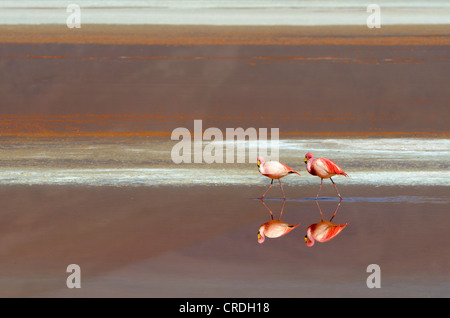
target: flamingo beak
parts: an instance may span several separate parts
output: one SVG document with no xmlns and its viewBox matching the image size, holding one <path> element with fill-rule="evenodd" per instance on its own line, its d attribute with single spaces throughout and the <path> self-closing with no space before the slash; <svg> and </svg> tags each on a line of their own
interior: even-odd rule
<svg viewBox="0 0 450 318">
<path fill-rule="evenodd" d="M 308 160 L 305 156 L 304 163 L 305 161 L 305 165 L 306 164 Z"/>
<path fill-rule="evenodd" d="M 308 241 L 308 239 L 306 235 L 305 234 L 304 241 L 305 239 L 305 243 L 309 242 Z"/>
<path fill-rule="evenodd" d="M 260 161 L 258 159 L 257 164 L 257 166 L 260 167 Z"/>
<path fill-rule="evenodd" d="M 262 244 L 265 240 L 265 237 L 258 232 L 257 236 L 258 238 L 258 243 Z"/>
</svg>

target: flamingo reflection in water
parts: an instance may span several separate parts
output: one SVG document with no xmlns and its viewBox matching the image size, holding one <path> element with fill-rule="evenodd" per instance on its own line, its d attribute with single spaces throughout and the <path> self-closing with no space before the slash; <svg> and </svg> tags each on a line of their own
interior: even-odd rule
<svg viewBox="0 0 450 318">
<path fill-rule="evenodd" d="M 271 216 L 271 220 L 261 225 L 257 234 L 258 240 L 260 244 L 265 241 L 265 237 L 272 238 L 277 238 L 282 236 L 290 232 L 294 229 L 300 225 L 300 221 L 298 224 L 294 225 L 284 222 L 280 220 L 284 209 L 285 203 L 284 199 L 281 210 L 278 219 L 273 220 L 273 214 L 269 207 L 261 200 L 262 204 L 267 208 Z"/>
<path fill-rule="evenodd" d="M 311 224 L 307 229 L 307 233 L 305 236 L 305 242 L 308 247 L 314 246 L 315 241 L 321 242 L 325 242 L 330 240 L 336 237 L 349 223 L 339 224 L 335 224 L 331 222 L 335 216 L 340 206 L 341 202 L 339 202 L 335 210 L 333 215 L 329 221 L 323 221 L 323 213 L 317 200 L 316 202 L 318 207 L 321 215 L 321 220 L 319 223 Z"/>
</svg>

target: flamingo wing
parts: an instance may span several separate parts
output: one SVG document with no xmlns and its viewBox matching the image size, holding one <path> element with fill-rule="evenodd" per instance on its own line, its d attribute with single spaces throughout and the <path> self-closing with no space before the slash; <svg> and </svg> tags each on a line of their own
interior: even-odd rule
<svg viewBox="0 0 450 318">
<path fill-rule="evenodd" d="M 331 160 L 327 158 L 319 158 L 320 162 L 325 170 L 330 174 L 342 175 L 347 176 L 347 175 L 336 163 Z"/>
<path fill-rule="evenodd" d="M 325 242 L 330 240 L 337 236 L 348 224 L 349 223 L 341 224 L 333 224 L 329 222 L 324 221 L 324 225 L 322 228 L 320 233 L 317 233 L 317 235 L 316 239 L 321 242 Z"/>
<path fill-rule="evenodd" d="M 301 174 L 299 173 L 293 169 L 288 166 L 284 164 L 280 163 L 287 171 L 287 173 L 295 173 L 299 175 Z"/>
<path fill-rule="evenodd" d="M 272 238 L 276 238 L 284 235 L 288 233 L 297 227 L 297 226 L 301 224 L 299 223 L 295 225 L 289 224 L 285 222 L 278 220 L 272 220 L 266 223 L 265 231 L 264 231 L 267 237 Z"/>
<path fill-rule="evenodd" d="M 264 175 L 273 179 L 278 179 L 283 177 L 287 175 L 289 170 L 289 169 L 286 168 L 286 166 L 276 161 L 269 161 L 264 164 L 264 169 L 263 173 Z"/>
</svg>

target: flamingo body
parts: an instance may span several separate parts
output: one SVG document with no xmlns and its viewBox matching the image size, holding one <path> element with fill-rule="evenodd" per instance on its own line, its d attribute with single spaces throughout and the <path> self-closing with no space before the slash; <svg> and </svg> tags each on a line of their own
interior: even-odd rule
<svg viewBox="0 0 450 318">
<path fill-rule="evenodd" d="M 315 224 L 310 225 L 307 230 L 307 234 L 305 238 L 306 245 L 310 247 L 314 245 L 315 241 L 321 242 L 325 242 L 331 240 L 341 232 L 349 223 L 341 224 L 335 224 L 329 221 L 322 221 Z"/>
<path fill-rule="evenodd" d="M 308 166 L 309 163 L 307 163 L 307 171 L 311 174 L 325 179 L 330 178 L 336 175 L 342 175 L 347 176 L 347 174 L 335 163 L 331 160 L 326 158 L 317 158 Z"/>
<path fill-rule="evenodd" d="M 314 159 L 313 154 L 309 153 L 305 157 L 305 161 L 307 164 L 307 171 L 312 175 L 317 176 L 321 178 L 330 178 L 336 175 L 341 175 L 348 176 L 336 163 L 331 160 L 327 158 L 320 158 Z"/>
<path fill-rule="evenodd" d="M 291 173 L 296 173 L 300 175 L 299 173 L 287 166 L 281 163 L 276 161 L 272 161 L 264 162 L 264 159 L 261 160 L 257 160 L 260 162 L 259 168 L 259 172 L 263 175 L 272 179 L 279 179 Z M 263 157 L 259 157 L 260 159 Z"/>
<path fill-rule="evenodd" d="M 301 224 L 299 223 L 295 225 L 294 225 L 278 220 L 271 220 L 261 225 L 258 232 L 258 241 L 259 243 L 263 243 L 265 239 L 265 237 L 273 238 L 277 238 L 282 236 L 288 233 Z"/>
</svg>

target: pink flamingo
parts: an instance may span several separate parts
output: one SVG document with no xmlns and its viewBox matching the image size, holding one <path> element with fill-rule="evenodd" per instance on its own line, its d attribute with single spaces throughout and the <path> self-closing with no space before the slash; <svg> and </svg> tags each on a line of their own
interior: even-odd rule
<svg viewBox="0 0 450 318">
<path fill-rule="evenodd" d="M 283 194 L 283 198 L 286 199 L 282 185 L 280 179 L 285 176 L 292 173 L 300 174 L 296 171 L 285 165 L 277 161 L 270 161 L 266 162 L 262 156 L 258 156 L 257 161 L 258 169 L 261 174 L 272 179 L 269 187 L 266 191 L 261 198 L 262 201 L 268 191 L 269 191 L 273 184 L 273 179 L 278 179 Z"/>
<path fill-rule="evenodd" d="M 321 221 L 315 224 L 311 224 L 307 229 L 307 233 L 305 236 L 305 242 L 308 247 L 314 246 L 315 241 L 321 242 L 325 242 L 330 240 L 337 236 L 349 223 L 341 224 L 335 224 L 331 222 L 335 215 L 340 205 L 340 201 L 333 215 L 329 221 L 323 221 L 323 214 L 317 200 L 316 202 L 320 210 L 321 216 Z"/>
<path fill-rule="evenodd" d="M 269 210 L 271 216 L 271 220 L 261 225 L 259 228 L 257 236 L 258 238 L 258 243 L 262 244 L 265 240 L 265 237 L 272 238 L 277 238 L 282 236 L 288 233 L 300 225 L 300 223 L 295 225 L 289 224 L 280 220 L 281 216 L 283 212 L 285 201 L 283 203 L 280 214 L 279 218 L 274 221 L 272 212 L 262 200 L 263 205 Z"/>
<path fill-rule="evenodd" d="M 341 175 L 348 176 L 338 165 L 331 160 L 326 158 L 320 158 L 314 159 L 314 155 L 309 152 L 305 155 L 304 163 L 307 164 L 307 171 L 312 175 L 317 176 L 321 178 L 321 182 L 319 190 L 317 194 L 316 199 L 317 200 L 320 192 L 322 188 L 323 180 L 325 178 L 329 178 L 333 184 L 335 189 L 342 202 L 342 198 L 338 190 L 336 185 L 331 177 L 337 175 Z"/>
</svg>

